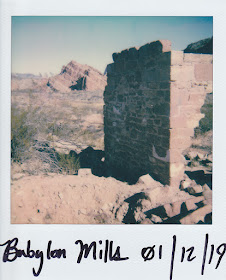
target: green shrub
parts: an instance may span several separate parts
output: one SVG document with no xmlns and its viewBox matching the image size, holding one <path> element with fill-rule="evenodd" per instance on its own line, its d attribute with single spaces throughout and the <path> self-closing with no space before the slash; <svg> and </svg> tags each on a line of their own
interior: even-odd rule
<svg viewBox="0 0 226 280">
<path fill-rule="evenodd" d="M 203 134 L 211 130 L 213 130 L 213 95 L 212 93 L 208 93 L 206 97 L 205 102 L 201 109 L 201 113 L 205 114 L 205 116 L 200 120 L 199 125 L 196 129 L 195 127 L 195 136 L 197 136 L 201 134 Z"/>
<path fill-rule="evenodd" d="M 72 175 L 74 174 L 77 174 L 78 170 L 80 167 L 80 163 L 79 158 L 78 158 L 73 154 L 69 154 L 57 153 L 58 164 L 62 172 L 66 172 L 64 173 Z"/>
<path fill-rule="evenodd" d="M 34 143 L 35 128 L 29 125 L 28 121 L 29 117 L 29 112 L 27 111 L 19 112 L 14 108 L 12 108 L 11 115 L 11 158 L 12 160 L 17 162 L 21 162 L 28 158 L 29 158 L 29 151 L 33 145 Z"/>
</svg>

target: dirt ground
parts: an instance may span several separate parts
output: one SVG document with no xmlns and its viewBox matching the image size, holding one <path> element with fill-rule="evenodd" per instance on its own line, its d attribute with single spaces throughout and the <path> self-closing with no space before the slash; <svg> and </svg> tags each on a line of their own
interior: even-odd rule
<svg viewBox="0 0 226 280">
<path fill-rule="evenodd" d="M 81 169 L 78 176 L 53 174 L 49 175 L 27 176 L 19 173 L 14 176 L 11 187 L 11 222 L 16 224 L 31 223 L 38 224 L 43 223 L 47 224 L 51 223 L 56 224 L 112 224 L 122 223 L 126 213 L 128 212 L 129 203 L 124 201 L 134 196 L 139 196 L 139 200 L 143 203 L 139 209 L 141 214 L 145 208 L 152 208 L 176 201 L 191 199 L 190 195 L 177 189 L 162 186 L 159 182 L 155 181 L 149 176 L 147 181 L 142 181 L 142 178 L 136 185 L 129 185 L 125 182 L 121 182 L 111 177 L 107 178 L 92 175 L 89 169 Z M 150 200 L 148 197 L 149 192 L 152 194 Z M 133 212 L 137 212 L 136 208 Z M 149 223 L 152 223 L 150 219 Z"/>
<path fill-rule="evenodd" d="M 70 94 L 56 93 L 52 94 L 23 92 L 12 92 L 12 108 L 17 112 L 29 111 L 24 124 L 29 128 L 36 127 L 35 131 L 31 136 L 33 145 L 26 149 L 27 139 L 23 140 L 21 163 L 12 162 L 11 175 L 11 224 L 18 224 L 149 224 L 172 223 L 192 224 L 212 222 L 212 130 L 194 139 L 192 147 L 186 151 L 185 157 L 187 161 L 187 175 L 185 175 L 183 186 L 187 186 L 187 189 L 171 188 L 153 180 L 151 176 L 147 175 L 142 176 L 136 184 L 132 185 L 117 180 L 111 177 L 99 177 L 92 174 L 91 169 L 81 168 L 74 173 L 76 166 L 71 166 L 71 158 L 63 158 L 71 170 L 67 170 L 60 168 L 50 152 L 68 154 L 72 150 L 78 154 L 89 146 L 93 147 L 95 151 L 104 149 L 103 114 L 103 92 L 82 92 L 78 94 Z"/>
</svg>

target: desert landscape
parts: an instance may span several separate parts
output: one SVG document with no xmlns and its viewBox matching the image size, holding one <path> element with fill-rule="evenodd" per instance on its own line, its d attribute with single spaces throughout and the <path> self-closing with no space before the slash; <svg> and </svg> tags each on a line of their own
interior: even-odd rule
<svg viewBox="0 0 226 280">
<path fill-rule="evenodd" d="M 60 74 L 43 77 L 26 74 L 12 74 L 11 93 L 11 223 L 16 224 L 212 224 L 212 141 L 213 135 L 212 118 L 213 96 L 212 92 L 207 94 L 201 108 L 202 117 L 191 140 L 191 145 L 183 151 L 185 170 L 178 187 L 173 187 L 154 178 L 148 173 L 140 176 L 133 181 L 125 180 L 116 176 L 105 162 L 104 107 L 104 92 L 108 83 L 107 76 L 90 66 L 81 64 L 73 60 L 61 69 Z M 183 53 L 212 54 L 212 37 L 189 45 Z"/>
</svg>

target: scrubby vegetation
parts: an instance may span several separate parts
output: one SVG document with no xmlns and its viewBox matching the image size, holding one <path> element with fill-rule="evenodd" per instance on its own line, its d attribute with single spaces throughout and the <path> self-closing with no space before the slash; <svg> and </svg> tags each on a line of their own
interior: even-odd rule
<svg viewBox="0 0 226 280">
<path fill-rule="evenodd" d="M 18 162 L 22 162 L 29 158 L 30 156 L 31 149 L 34 144 L 35 127 L 32 127 L 28 122 L 29 116 L 29 112 L 27 111 L 18 112 L 15 108 L 12 108 L 11 115 L 11 156 L 12 160 Z"/>
<path fill-rule="evenodd" d="M 205 116 L 201 119 L 199 123 L 199 127 L 195 129 L 195 132 L 196 136 L 203 134 L 209 131 L 213 130 L 213 93 L 208 93 L 206 97 L 205 102 L 201 109 L 201 114 L 202 112 Z"/>
<path fill-rule="evenodd" d="M 57 156 L 58 163 L 61 170 L 61 171 L 71 175 L 77 174 L 78 170 L 80 167 L 80 163 L 79 158 L 76 158 L 74 154 L 66 154 L 58 153 Z"/>
<path fill-rule="evenodd" d="M 60 93 L 56 94 L 47 93 L 17 92 L 12 92 L 11 125 L 11 154 L 12 164 L 18 163 L 24 172 L 28 172 L 34 174 L 53 172 L 71 174 L 76 174 L 80 166 L 79 159 L 74 156 L 74 154 L 69 154 L 70 150 L 74 150 L 77 153 L 89 146 L 98 149 L 103 149 L 103 119 L 102 115 L 103 103 L 102 98 L 98 97 L 103 93 L 98 93 L 97 97 L 90 101 L 89 98 L 89 93 L 80 93 L 80 98 L 74 94 L 64 94 Z"/>
</svg>

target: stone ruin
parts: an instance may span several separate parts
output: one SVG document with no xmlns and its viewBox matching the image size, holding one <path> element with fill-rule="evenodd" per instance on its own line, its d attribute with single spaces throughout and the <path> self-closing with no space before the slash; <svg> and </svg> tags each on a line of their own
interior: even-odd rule
<svg viewBox="0 0 226 280">
<path fill-rule="evenodd" d="M 171 42 L 167 40 L 154 41 L 139 48 L 131 48 L 112 55 L 114 63 L 107 65 L 107 84 L 104 94 L 105 105 L 104 110 L 105 154 L 105 161 L 113 176 L 128 180 L 148 173 L 154 178 L 164 184 L 177 187 L 184 174 L 185 164 L 183 153 L 191 144 L 191 139 L 194 135 L 194 129 L 199 125 L 199 121 L 204 117 L 200 110 L 204 103 L 206 94 L 212 92 L 213 69 L 212 64 L 213 59 L 212 55 L 187 53 L 171 50 Z"/>
</svg>

